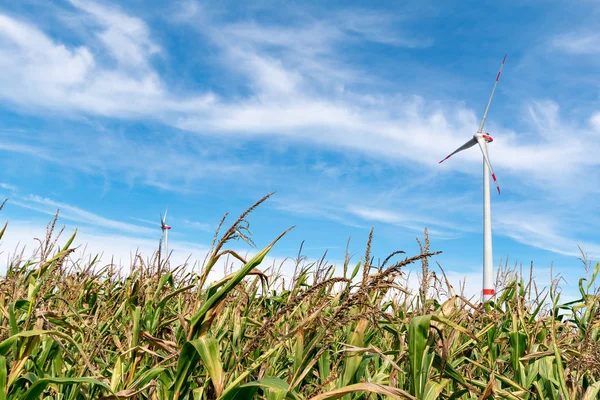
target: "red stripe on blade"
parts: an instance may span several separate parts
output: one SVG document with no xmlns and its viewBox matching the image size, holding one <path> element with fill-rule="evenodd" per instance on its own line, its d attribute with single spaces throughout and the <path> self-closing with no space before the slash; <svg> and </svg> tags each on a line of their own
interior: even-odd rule
<svg viewBox="0 0 600 400">
<path fill-rule="evenodd" d="M 506 59 L 507 55 L 505 55 L 503 60 L 502 64 L 504 64 Z"/>
<path fill-rule="evenodd" d="M 493 295 L 491 296 L 495 295 L 495 290 L 493 289 L 483 289 L 483 295 Z"/>
<path fill-rule="evenodd" d="M 495 182 L 496 182 L 496 179 L 495 174 L 492 174 L 492 177 Z"/>
<path fill-rule="evenodd" d="M 447 156 L 447 157 L 440 161 L 439 164 L 440 164 L 446 160 L 450 158 L 450 156 Z"/>
<path fill-rule="evenodd" d="M 497 81 L 498 81 L 501 74 L 501 72 L 498 72 L 498 74 L 496 80 Z"/>
</svg>

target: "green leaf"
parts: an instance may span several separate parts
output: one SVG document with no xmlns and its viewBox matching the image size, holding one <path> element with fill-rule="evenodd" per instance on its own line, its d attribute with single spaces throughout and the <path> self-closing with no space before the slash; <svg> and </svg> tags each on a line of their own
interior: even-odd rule
<svg viewBox="0 0 600 400">
<path fill-rule="evenodd" d="M 285 381 L 279 378 L 275 377 L 267 377 L 260 380 L 247 383 L 240 386 L 241 389 L 252 387 L 256 387 L 262 389 L 265 394 L 268 400 L 282 400 L 286 398 L 288 393 L 289 388 L 289 384 Z"/>
<path fill-rule="evenodd" d="M 3 228 L 2 229 L 1 231 L 0 229 L 0 238 L 1 240 L 6 230 L 8 223 L 9 222 L 6 222 Z"/>
<path fill-rule="evenodd" d="M 209 373 L 213 386 L 218 397 L 222 393 L 225 382 L 225 374 L 222 366 L 219 343 L 216 339 L 204 336 L 200 338 L 187 343 L 191 344 L 196 349 Z"/>
<path fill-rule="evenodd" d="M 443 375 L 447 376 L 460 383 L 466 386 L 466 381 L 464 378 L 456 369 L 450 362 L 444 362 L 438 354 L 434 354 L 434 359 L 433 364 Z"/>
<path fill-rule="evenodd" d="M 352 383 L 356 383 L 353 379 L 362 360 L 362 354 L 351 354 L 354 352 L 350 352 L 351 355 L 345 359 L 345 365 L 341 387 L 346 386 Z M 368 326 L 368 320 L 364 319 L 360 319 L 348 342 L 352 346 L 361 348 L 365 346 L 365 331 Z"/>
<path fill-rule="evenodd" d="M 358 261 L 351 275 L 350 280 L 353 280 L 355 278 L 359 271 L 361 266 L 361 261 Z"/>
<path fill-rule="evenodd" d="M 45 390 L 48 384 L 60 384 L 73 385 L 85 383 L 100 386 L 113 395 L 114 393 L 107 384 L 92 378 L 84 377 L 74 377 L 70 378 L 60 377 L 54 377 L 52 378 L 45 378 L 39 379 L 32 383 L 31 387 L 29 389 L 21 399 L 24 400 L 36 400 Z"/>
<path fill-rule="evenodd" d="M 349 394 L 356 393 L 374 393 L 382 395 L 392 399 L 396 398 L 414 400 L 418 400 L 418 398 L 403 390 L 395 388 L 390 386 L 386 386 L 369 382 L 364 382 L 351 385 L 312 397 L 310 400 L 332 400 L 339 399 Z"/>
<path fill-rule="evenodd" d="M 431 319 L 434 321 L 442 323 L 450 327 L 455 329 L 464 334 L 470 337 L 474 340 L 477 341 L 477 337 L 471 331 L 464 327 L 452 321 L 447 318 L 437 315 L 431 315 Z"/>
<path fill-rule="evenodd" d="M 115 391 L 119 390 L 120 386 L 122 382 L 123 374 L 123 361 L 124 357 L 123 355 L 119 355 L 116 360 L 111 379 L 111 385 L 110 383 L 111 390 Z"/>
<path fill-rule="evenodd" d="M 330 357 L 329 352 L 325 351 L 319 358 L 318 363 L 318 367 L 319 375 L 321 383 L 322 384 L 326 381 L 330 374 Z"/>
<path fill-rule="evenodd" d="M 588 292 L 590 288 L 591 288 L 595 281 L 600 270 L 600 262 L 597 262 L 591 279 L 587 286 Z M 1 239 L 1 234 L 0 237 Z"/>
<path fill-rule="evenodd" d="M 248 386 L 246 387 L 238 387 L 232 390 L 225 395 L 218 400 L 244 400 L 253 399 L 255 395 L 258 390 L 258 386 Z"/>
<path fill-rule="evenodd" d="M 142 306 L 138 306 L 134 309 L 132 317 L 133 323 L 132 331 L 131 348 L 136 347 L 138 344 L 140 331 L 141 307 Z"/>
<path fill-rule="evenodd" d="M 243 280 L 245 276 L 261 263 L 264 258 L 276 243 L 278 241 L 288 232 L 293 228 L 290 228 L 277 237 L 275 240 L 250 260 L 219 290 L 207 299 L 202 305 L 199 311 L 192 317 L 190 325 L 190 333 L 188 338 L 192 339 L 198 331 L 207 313 L 221 301 L 237 284 Z"/>
<path fill-rule="evenodd" d="M 196 365 L 201 358 L 208 372 L 218 397 L 223 391 L 225 378 L 220 356 L 219 343 L 216 339 L 211 338 L 205 337 L 194 340 L 185 343 L 180 355 L 174 383 L 172 387 L 174 394 L 174 399 L 178 399 L 179 396 L 187 392 L 184 383 L 189 381 L 190 369 L 192 365 Z"/>
<path fill-rule="evenodd" d="M 517 376 L 518 378 L 521 364 L 519 359 L 524 355 L 526 347 L 527 341 L 527 336 L 525 333 L 518 331 L 508 333 L 510 346 L 510 359 L 513 370 L 516 378 Z M 525 382 L 518 382 L 522 384 Z"/>
<path fill-rule="evenodd" d="M 5 356 L 11 348 L 12 344 L 16 342 L 19 338 L 40 336 L 47 334 L 55 334 L 60 333 L 56 331 L 36 330 L 32 330 L 30 331 L 26 331 L 15 334 L 4 340 L 0 344 L 0 355 Z"/>
<path fill-rule="evenodd" d="M 191 366 L 199 361 L 199 355 L 195 347 L 188 342 L 183 347 L 180 353 L 178 362 L 174 381 L 170 389 L 173 393 L 173 399 L 177 400 L 180 395 L 184 393 L 184 383 L 188 381 Z"/>
<path fill-rule="evenodd" d="M 68 240 L 64 246 L 62 250 L 63 252 L 67 250 L 68 250 L 75 238 L 77 233 L 77 230 L 75 230 L 71 237 Z"/>
<path fill-rule="evenodd" d="M 425 369 L 424 360 L 427 353 L 427 342 L 431 319 L 431 315 L 414 317 L 410 322 L 408 335 L 409 355 L 410 377 L 410 393 L 416 397 L 421 398 L 427 379 L 427 370 Z"/>
<path fill-rule="evenodd" d="M 424 400 L 437 400 L 439 396 L 444 389 L 450 381 L 449 379 L 443 379 L 442 381 L 436 382 L 432 380 L 428 381 L 425 387 L 422 398 Z"/>
<path fill-rule="evenodd" d="M 599 398 L 600 390 L 600 381 L 598 381 L 588 387 L 582 399 L 583 400 L 594 400 Z"/>
<path fill-rule="evenodd" d="M 8 389 L 7 386 L 7 368 L 6 359 L 4 356 L 0 356 L 0 400 L 6 400 L 6 394 Z"/>
</svg>

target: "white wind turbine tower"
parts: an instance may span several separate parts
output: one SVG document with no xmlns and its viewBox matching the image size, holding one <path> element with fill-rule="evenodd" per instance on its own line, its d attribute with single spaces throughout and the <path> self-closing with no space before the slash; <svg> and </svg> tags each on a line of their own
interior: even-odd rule
<svg viewBox="0 0 600 400">
<path fill-rule="evenodd" d="M 167 207 L 164 216 L 161 214 L 161 229 L 162 233 L 161 234 L 163 238 L 164 236 L 165 252 L 165 258 L 169 257 L 168 256 L 168 234 L 171 227 L 170 225 L 167 225 L 166 220 L 168 209 L 168 205 Z"/>
<path fill-rule="evenodd" d="M 506 59 L 505 55 L 499 71 L 490 97 L 478 130 L 472 138 L 440 162 L 441 163 L 457 153 L 478 144 L 481 150 L 483 157 L 483 199 L 484 221 L 484 252 L 483 275 L 483 284 L 482 299 L 485 303 L 492 298 L 495 294 L 493 271 L 492 244 L 491 211 L 490 198 L 490 185 L 489 178 L 490 172 L 497 188 L 498 194 L 500 194 L 500 188 L 498 184 L 489 159 L 488 150 L 488 144 L 493 141 L 492 137 L 487 134 L 483 134 L 483 129 L 493 96 L 495 91 Z"/>
</svg>

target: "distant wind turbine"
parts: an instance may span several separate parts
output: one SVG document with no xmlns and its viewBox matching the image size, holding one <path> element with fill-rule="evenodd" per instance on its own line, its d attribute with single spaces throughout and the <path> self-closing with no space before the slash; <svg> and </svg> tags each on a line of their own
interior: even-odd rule
<svg viewBox="0 0 600 400">
<path fill-rule="evenodd" d="M 492 100 L 506 59 L 505 55 L 496 78 L 494 86 L 478 130 L 469 141 L 464 144 L 441 161 L 441 163 L 457 153 L 478 144 L 483 156 L 483 198 L 484 220 L 484 248 L 483 283 L 482 299 L 485 303 L 495 295 L 493 277 L 492 238 L 491 218 L 490 189 L 489 175 L 491 174 L 499 195 L 500 189 L 489 158 L 488 149 L 488 144 L 493 141 L 492 137 L 487 134 L 483 134 L 483 129 Z"/>
<path fill-rule="evenodd" d="M 168 205 L 167 207 L 164 216 L 161 213 L 161 220 L 160 218 L 161 224 L 161 236 L 164 237 L 165 249 L 165 257 L 168 257 L 168 234 L 171 227 L 170 225 L 167 225 L 166 220 L 168 209 Z"/>
</svg>

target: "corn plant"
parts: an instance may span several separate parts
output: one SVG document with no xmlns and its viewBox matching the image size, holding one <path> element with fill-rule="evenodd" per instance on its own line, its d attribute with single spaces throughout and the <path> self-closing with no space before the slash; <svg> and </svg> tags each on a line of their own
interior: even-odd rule
<svg viewBox="0 0 600 400">
<path fill-rule="evenodd" d="M 223 218 L 202 269 L 195 273 L 185 266 L 172 267 L 158 252 L 146 261 L 138 255 L 127 272 L 113 265 L 102 265 L 97 257 L 75 259 L 72 246 L 76 232 L 63 241 L 53 219 L 38 249 L 28 258 L 21 253 L 10 260 L 0 282 L 0 400 L 7 399 L 269 399 L 319 400 L 332 399 L 597 399 L 600 392 L 600 295 L 595 284 L 600 265 L 584 260 L 591 274 L 579 281 L 580 299 L 561 304 L 558 280 L 546 289 L 538 289 L 533 280 L 516 271 L 504 272 L 496 300 L 485 304 L 473 303 L 433 274 L 428 260 L 438 252 L 431 251 L 426 230 L 421 252 L 409 258 L 397 251 L 375 266 L 371 254 L 372 230 L 363 258 L 352 264 L 349 256 L 337 270 L 322 259 L 312 263 L 299 256 L 293 278 L 287 281 L 262 262 L 285 232 L 248 260 L 226 247 L 237 239 L 252 244 L 247 217 L 267 196 L 245 211 L 222 235 Z M 227 257 L 236 259 L 241 267 L 213 283 L 207 280 L 212 269 Z M 406 268 L 420 261 L 422 274 L 420 287 L 411 289 L 406 280 Z M 11 231 L 3 224 L 0 239 Z"/>
</svg>

